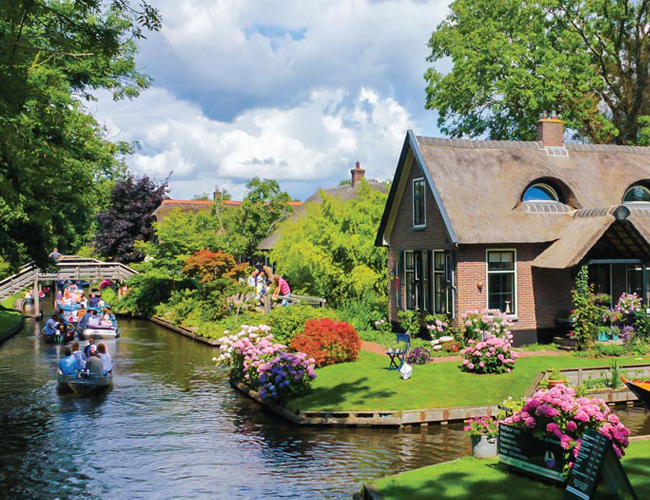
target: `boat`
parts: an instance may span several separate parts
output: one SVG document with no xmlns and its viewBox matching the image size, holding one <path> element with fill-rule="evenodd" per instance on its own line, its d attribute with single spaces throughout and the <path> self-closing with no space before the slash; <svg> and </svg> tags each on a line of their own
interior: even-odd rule
<svg viewBox="0 0 650 500">
<path fill-rule="evenodd" d="M 57 379 L 58 383 L 61 388 L 68 388 L 76 394 L 85 395 L 101 389 L 106 388 L 112 385 L 113 375 L 110 373 L 104 376 L 80 373 L 76 373 L 71 375 L 65 375 L 59 370 L 57 370 Z"/>
<path fill-rule="evenodd" d="M 635 380 L 631 381 L 627 379 L 624 375 L 621 375 L 620 378 L 626 385 L 631 392 L 643 403 L 646 408 L 650 410 L 650 380 L 640 381 L 642 380 Z"/>
<path fill-rule="evenodd" d="M 58 330 L 54 333 L 50 333 L 46 331 L 44 326 L 41 331 L 44 339 L 46 342 L 50 342 L 65 343 L 73 341 L 76 333 L 74 325 L 70 324 L 66 324 L 66 332 L 62 335 Z"/>
<path fill-rule="evenodd" d="M 57 302 L 57 306 L 63 314 L 68 315 L 72 313 L 74 311 L 76 311 L 82 307 L 78 304 L 65 304 L 61 302 Z"/>
<path fill-rule="evenodd" d="M 106 339 L 111 339 L 119 337 L 120 333 L 117 323 L 114 320 L 111 325 L 86 326 L 82 333 L 83 338 Z"/>
</svg>

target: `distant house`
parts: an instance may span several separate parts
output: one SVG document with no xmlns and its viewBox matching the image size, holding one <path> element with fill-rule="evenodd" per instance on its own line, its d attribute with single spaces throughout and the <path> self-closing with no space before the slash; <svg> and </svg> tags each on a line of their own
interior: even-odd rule
<svg viewBox="0 0 650 500">
<path fill-rule="evenodd" d="M 357 161 L 355 167 L 350 170 L 351 177 L 349 182 L 333 188 L 319 190 L 314 193 L 300 206 L 295 208 L 294 212 L 289 219 L 294 220 L 298 220 L 306 214 L 306 205 L 310 203 L 322 203 L 321 191 L 330 196 L 346 201 L 357 198 L 361 183 L 365 178 L 365 169 L 361 169 L 360 162 Z M 268 251 L 272 250 L 280 238 L 282 230 L 279 228 L 260 243 L 257 248 L 264 251 Z M 373 188 L 382 192 L 387 192 L 386 186 L 379 181 L 372 179 L 367 179 L 366 182 Z"/>
<path fill-rule="evenodd" d="M 538 140 L 529 142 L 465 140 L 420 137 L 409 131 L 406 137 L 375 244 L 388 247 L 390 275 L 390 316 L 395 321 L 398 310 L 417 310 L 423 313 L 447 313 L 455 317 L 468 310 L 497 309 L 511 315 L 515 325 L 513 331 L 517 343 L 547 340 L 554 332 L 556 319 L 572 308 L 571 290 L 578 267 L 587 263 L 596 291 L 612 295 L 615 302 L 624 291 L 637 293 L 646 301 L 647 291 L 646 267 L 650 260 L 650 148 L 622 146 L 564 143 L 562 121 L 545 117 L 538 124 Z"/>
</svg>

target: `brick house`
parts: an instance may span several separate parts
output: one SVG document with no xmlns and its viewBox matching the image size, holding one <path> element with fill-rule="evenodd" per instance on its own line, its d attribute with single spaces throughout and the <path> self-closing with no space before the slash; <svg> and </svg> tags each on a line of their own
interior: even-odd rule
<svg viewBox="0 0 650 500">
<path fill-rule="evenodd" d="M 646 266 L 650 261 L 650 148 L 622 146 L 564 143 L 562 121 L 545 117 L 538 124 L 538 141 L 483 141 L 419 137 L 409 130 L 405 140 L 375 245 L 389 247 L 389 315 L 394 322 L 400 309 L 418 310 L 424 314 L 447 313 L 454 319 L 467 310 L 498 309 L 511 315 L 514 322 L 513 333 L 517 344 L 549 340 L 556 331 L 556 319 L 567 314 L 571 306 L 571 288 L 580 265 L 587 264 L 596 290 L 611 295 L 615 302 L 624 291 L 635 292 L 647 300 Z"/>
</svg>

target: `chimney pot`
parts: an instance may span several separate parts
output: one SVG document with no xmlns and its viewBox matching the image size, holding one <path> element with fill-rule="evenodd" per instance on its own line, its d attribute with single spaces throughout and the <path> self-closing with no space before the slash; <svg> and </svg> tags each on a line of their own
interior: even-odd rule
<svg viewBox="0 0 650 500">
<path fill-rule="evenodd" d="M 552 111 L 552 116 L 550 119 L 544 112 L 544 117 L 537 122 L 537 140 L 542 142 L 544 146 L 562 147 L 564 145 L 563 136 L 563 124 L 562 120 L 558 119 L 556 113 Z"/>
<path fill-rule="evenodd" d="M 360 168 L 360 163 L 361 162 L 357 161 L 354 168 L 350 170 L 351 174 L 351 187 L 354 187 L 356 183 L 360 182 L 364 177 L 365 173 L 365 170 Z"/>
</svg>

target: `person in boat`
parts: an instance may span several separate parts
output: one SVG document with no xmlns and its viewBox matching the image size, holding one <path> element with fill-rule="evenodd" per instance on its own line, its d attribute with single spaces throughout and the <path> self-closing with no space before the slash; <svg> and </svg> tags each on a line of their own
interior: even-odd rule
<svg viewBox="0 0 650 500">
<path fill-rule="evenodd" d="M 96 348 L 94 340 L 91 337 L 88 344 L 85 347 L 83 353 L 84 351 L 84 356 L 86 359 L 90 357 L 92 348 Z"/>
<path fill-rule="evenodd" d="M 94 327 L 99 326 L 101 322 L 101 318 L 98 315 L 96 310 L 93 310 L 90 318 L 88 319 L 87 324 L 88 327 Z"/>
<path fill-rule="evenodd" d="M 87 300 L 83 292 L 80 292 L 80 294 L 78 300 L 78 304 L 82 309 L 86 309 L 88 304 L 87 301 Z"/>
<path fill-rule="evenodd" d="M 89 307 L 97 307 L 100 299 L 94 294 L 95 293 L 91 294 L 89 301 Z"/>
<path fill-rule="evenodd" d="M 86 371 L 88 375 L 101 377 L 103 375 L 103 366 L 102 361 L 99 356 L 96 346 L 92 344 L 89 357 L 86 362 Z"/>
<path fill-rule="evenodd" d="M 81 371 L 85 369 L 86 360 L 86 356 L 84 354 L 80 349 L 80 345 L 78 341 L 74 341 L 71 347 L 72 355 L 75 360 L 75 368 L 77 371 Z"/>
<path fill-rule="evenodd" d="M 92 316 L 92 312 L 90 310 L 86 310 L 79 320 L 79 330 L 82 332 L 87 327 L 89 318 Z"/>
<path fill-rule="evenodd" d="M 51 335 L 55 334 L 59 328 L 60 321 L 60 317 L 58 313 L 54 313 L 46 322 L 44 329 L 46 334 Z"/>
<path fill-rule="evenodd" d="M 58 368 L 63 375 L 73 375 L 76 371 L 76 360 L 72 355 L 72 351 L 68 346 L 64 350 L 64 358 L 61 359 L 58 364 Z"/>
<path fill-rule="evenodd" d="M 106 307 L 107 305 L 106 303 L 100 295 L 99 300 L 97 306 L 97 307 L 102 308 Z"/>
<path fill-rule="evenodd" d="M 108 308 L 104 308 L 102 312 L 102 316 L 101 319 L 100 324 L 104 326 L 112 326 L 113 324 L 112 320 L 112 316 Z"/>
<path fill-rule="evenodd" d="M 107 350 L 105 343 L 98 343 L 97 346 L 97 350 L 100 360 L 101 358 L 103 369 L 103 375 L 105 376 L 108 374 L 112 373 L 113 365 L 111 357 Z"/>
</svg>

